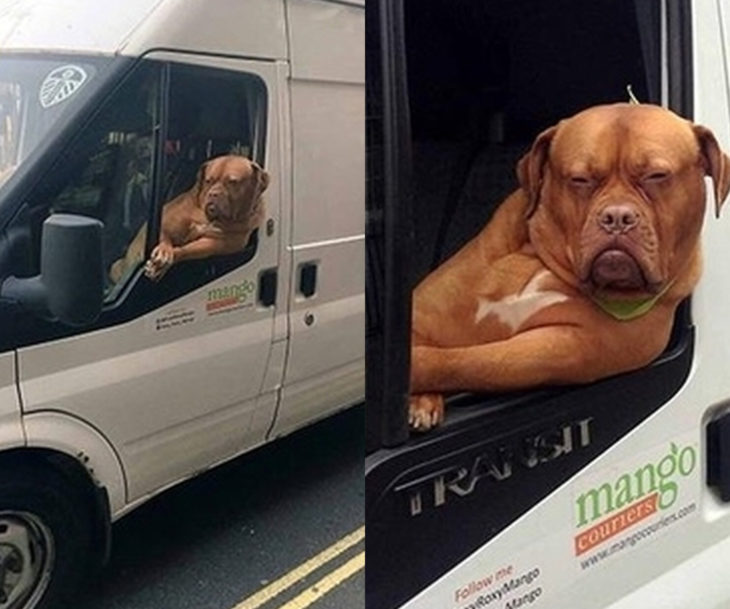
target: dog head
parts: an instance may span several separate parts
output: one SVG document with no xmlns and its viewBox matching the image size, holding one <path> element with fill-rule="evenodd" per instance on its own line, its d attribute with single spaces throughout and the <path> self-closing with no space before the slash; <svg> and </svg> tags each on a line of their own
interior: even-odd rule
<svg viewBox="0 0 730 609">
<path fill-rule="evenodd" d="M 198 204 L 204 211 L 208 221 L 229 222 L 243 221 L 248 217 L 269 183 L 269 175 L 256 163 L 242 156 L 228 155 L 211 159 L 202 165 L 198 173 L 196 188 Z"/>
<path fill-rule="evenodd" d="M 542 132 L 518 165 L 518 177 L 528 199 L 527 210 L 530 239 L 545 264 L 564 277 L 568 275 L 586 294 L 617 300 L 633 300 L 654 296 L 667 289 L 695 255 L 705 207 L 705 176 L 712 177 L 717 215 L 730 189 L 730 159 L 721 151 L 713 134 L 706 128 L 694 125 L 665 109 L 650 105 L 616 104 L 588 109 Z"/>
</svg>

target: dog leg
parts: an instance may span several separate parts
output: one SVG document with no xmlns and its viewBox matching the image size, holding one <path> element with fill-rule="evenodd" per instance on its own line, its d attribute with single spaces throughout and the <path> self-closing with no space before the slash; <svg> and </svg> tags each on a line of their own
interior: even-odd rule
<svg viewBox="0 0 730 609">
<path fill-rule="evenodd" d="M 530 330 L 502 341 L 467 347 L 447 348 L 428 346 L 415 346 L 412 351 L 411 366 L 411 390 L 414 394 L 455 391 L 498 392 L 526 389 L 553 384 L 585 383 L 604 377 L 638 368 L 646 364 L 660 354 L 666 344 L 668 336 L 652 336 L 646 340 L 630 342 L 631 346 L 627 348 L 627 341 L 608 334 L 600 335 L 578 326 L 550 326 Z"/>
</svg>

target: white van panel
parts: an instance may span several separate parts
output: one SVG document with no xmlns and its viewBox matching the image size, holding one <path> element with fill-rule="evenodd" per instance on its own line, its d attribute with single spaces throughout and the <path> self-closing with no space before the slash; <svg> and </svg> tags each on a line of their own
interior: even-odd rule
<svg viewBox="0 0 730 609">
<path fill-rule="evenodd" d="M 0 450 L 24 445 L 24 434 L 21 422 L 16 383 L 15 361 L 14 354 L 11 352 L 0 355 Z"/>
<path fill-rule="evenodd" d="M 119 45 L 161 0 L 127 0 L 122 4 L 113 5 L 93 0 L 0 0 L 0 47 L 19 49 L 48 49 L 110 54 L 116 51 Z"/>
<path fill-rule="evenodd" d="M 278 436 L 364 398 L 364 312 L 365 144 L 364 24 L 362 8 L 350 2 L 325 2 L 321 0 L 288 0 L 292 62 L 290 86 L 293 175 L 293 208 L 290 246 L 292 283 L 289 293 L 289 340 L 287 364 L 277 419 L 271 435 Z M 308 298 L 298 290 L 303 264 L 316 266 L 316 290 Z"/>
<path fill-rule="evenodd" d="M 285 386 L 275 425 L 270 434 L 270 439 L 285 435 L 313 422 L 326 417 L 338 411 L 363 401 L 365 382 L 365 361 L 361 359 Z"/>
<path fill-rule="evenodd" d="M 319 270 L 323 294 L 327 294 L 328 299 L 321 303 L 316 295 L 309 300 L 292 295 L 291 306 L 291 337 L 286 374 L 277 418 L 273 432 L 274 436 L 283 434 L 334 411 L 362 400 L 365 392 L 365 340 L 364 331 L 365 299 L 363 294 L 347 296 L 336 288 L 337 277 L 324 262 Z M 330 259 L 347 259 L 350 265 L 350 281 L 343 280 L 344 287 L 356 280 L 361 282 L 364 271 L 362 242 L 359 247 L 339 248 L 341 253 L 331 252 Z M 295 260 L 302 256 L 300 251 Z"/>
<path fill-rule="evenodd" d="M 118 3 L 101 2 L 97 0 L 0 0 L 0 47 L 8 49 L 35 49 L 112 54 L 117 53 L 136 56 L 157 48 L 264 58 L 286 58 L 286 25 L 282 0 L 217 0 L 213 3 L 203 0 L 128 0 Z"/>
<path fill-rule="evenodd" d="M 730 539 L 725 539 L 651 581 L 646 585 L 611 605 L 607 609 L 687 609 L 697 607 L 706 607 L 710 609 L 727 609 L 730 596 L 727 575 L 727 559 L 730 554 Z"/>
<path fill-rule="evenodd" d="M 290 56 L 292 76 L 295 79 L 336 80 L 342 82 L 362 83 L 364 79 L 364 60 L 365 46 L 363 22 L 363 4 L 359 6 L 328 2 L 321 0 L 287 0 L 287 7 L 290 30 Z"/>
<path fill-rule="evenodd" d="M 365 132 L 364 128 L 365 100 L 363 85 L 334 82 L 320 82 L 295 80 L 291 81 L 294 199 L 292 245 L 297 245 L 364 234 L 365 210 Z"/>
<path fill-rule="evenodd" d="M 165 314 L 157 311 L 129 324 L 22 350 L 20 364 L 22 397 L 27 409 L 63 411 L 84 420 L 105 433 L 121 457 L 129 482 L 129 499 L 134 500 L 229 455 L 237 454 L 249 444 L 256 444 L 260 439 L 248 437 L 251 419 L 256 403 L 255 399 L 241 400 L 245 396 L 257 397 L 264 373 L 271 331 L 271 316 L 215 330 L 216 320 L 203 319 L 192 324 L 193 333 L 183 328 L 161 331 L 155 336 L 154 319 Z M 176 304 L 182 309 L 191 309 L 190 298 Z M 247 380 L 255 380 L 257 384 L 251 387 Z"/>
<path fill-rule="evenodd" d="M 58 451 L 72 457 L 82 463 L 95 482 L 107 490 L 112 517 L 124 508 L 126 497 L 126 485 L 123 471 L 116 454 L 106 438 L 91 426 L 69 415 L 57 412 L 42 412 L 25 415 L 24 419 L 29 447 L 40 447 Z"/>
<path fill-rule="evenodd" d="M 132 34 L 127 42 L 122 45 L 121 52 L 126 55 L 140 55 L 152 49 L 161 48 L 199 53 L 214 53 L 253 58 L 286 59 L 287 54 L 286 37 L 286 24 L 282 0 L 214 0 L 165 0 Z M 126 6 L 120 3 L 117 10 L 124 11 Z"/>
</svg>

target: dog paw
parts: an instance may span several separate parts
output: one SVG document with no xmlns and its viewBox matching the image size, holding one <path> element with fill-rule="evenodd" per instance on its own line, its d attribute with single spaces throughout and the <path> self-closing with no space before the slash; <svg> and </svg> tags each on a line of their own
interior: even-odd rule
<svg viewBox="0 0 730 609">
<path fill-rule="evenodd" d="M 148 260 L 145 265 L 144 271 L 146 276 L 153 281 L 159 281 L 173 264 L 174 260 L 174 255 L 173 246 L 166 244 L 158 244 L 153 250 Z"/>
<path fill-rule="evenodd" d="M 408 419 L 410 427 L 415 431 L 427 431 L 437 426 L 443 422 L 444 418 L 444 399 L 442 394 L 425 393 L 411 396 L 409 403 L 409 414 Z"/>
</svg>

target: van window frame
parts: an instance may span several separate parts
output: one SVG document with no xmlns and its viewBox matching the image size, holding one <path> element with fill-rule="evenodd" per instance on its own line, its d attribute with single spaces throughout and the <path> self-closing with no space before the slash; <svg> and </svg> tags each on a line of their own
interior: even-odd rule
<svg viewBox="0 0 730 609">
<path fill-rule="evenodd" d="M 8 180 L 9 199 L 19 203 L 0 209 L 0 220 L 6 218 L 0 242 L 12 240 L 8 233 L 16 223 L 29 223 L 27 201 L 37 198 L 42 187 L 37 175 L 50 171 L 78 141 L 79 135 L 105 108 L 116 92 L 127 83 L 141 65 L 152 62 L 159 64 L 158 83 L 159 88 L 158 109 L 159 120 L 154 138 L 156 149 L 152 172 L 152 198 L 148 211 L 148 229 L 145 251 L 147 257 L 159 236 L 165 174 L 164 146 L 169 120 L 170 74 L 174 65 L 228 72 L 256 80 L 261 90 L 261 116 L 255 116 L 264 123 L 256 126 L 253 135 L 261 140 L 251 148 L 256 161 L 263 166 L 267 147 L 268 122 L 271 118 L 271 93 L 264 78 L 254 71 L 238 71 L 212 66 L 142 57 L 126 59 L 114 64 L 105 75 L 105 82 L 89 93 L 72 118 L 62 127 L 41 156 L 37 150 L 28 157 L 27 167 L 22 167 Z M 28 346 L 111 327 L 135 319 L 195 290 L 254 259 L 258 246 L 258 231 L 254 231 L 246 249 L 241 253 L 189 261 L 173 267 L 164 278 L 167 282 L 161 291 L 160 284 L 140 279 L 143 272 L 142 265 L 120 285 L 113 298 L 104 303 L 99 317 L 94 323 L 81 327 L 69 327 L 58 321 L 44 319 L 14 303 L 0 300 L 0 317 L 8 330 L 0 335 L 0 351 Z M 182 266 L 189 277 L 197 278 L 193 282 L 185 280 L 180 272 Z M 35 274 L 36 270 L 26 264 L 19 270 Z"/>
</svg>

